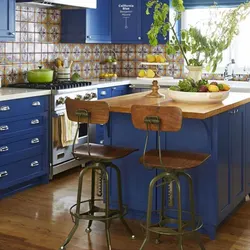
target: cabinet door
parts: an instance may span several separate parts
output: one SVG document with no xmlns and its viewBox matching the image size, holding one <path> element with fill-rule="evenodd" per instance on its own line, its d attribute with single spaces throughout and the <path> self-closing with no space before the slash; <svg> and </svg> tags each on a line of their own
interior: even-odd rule
<svg viewBox="0 0 250 250">
<path fill-rule="evenodd" d="M 231 133 L 230 125 L 231 117 L 232 119 L 231 111 L 222 113 L 218 117 L 218 205 L 219 221 L 221 221 L 231 212 L 233 208 L 231 192 L 232 186 L 231 187 L 232 181 L 232 177 L 230 161 L 230 152 L 231 136 L 230 131 Z"/>
<path fill-rule="evenodd" d="M 245 169 L 246 167 L 245 176 L 246 186 L 245 190 L 246 194 L 250 194 L 250 152 L 249 154 L 250 150 L 250 103 L 249 103 L 245 105 L 245 142 Z"/>
<path fill-rule="evenodd" d="M 1 17 L 0 28 L 0 41 L 14 41 L 15 37 L 15 0 L 1 0 L 0 3 L 0 13 Z"/>
<path fill-rule="evenodd" d="M 151 25 L 153 22 L 153 9 L 151 9 L 150 15 L 146 15 L 146 2 L 147 4 L 148 0 L 142 0 L 142 21 L 142 40 L 143 44 L 149 44 L 149 42 L 148 38 L 147 33 L 150 29 Z M 166 44 L 166 43 L 168 40 L 168 35 L 165 39 L 162 35 L 159 35 L 158 38 L 158 43 L 161 44 Z M 169 0 L 164 0 L 160 1 L 169 4 Z"/>
<path fill-rule="evenodd" d="M 142 43 L 141 36 L 141 0 L 112 0 L 112 42 L 115 43 L 132 43 L 134 44 L 138 43 Z"/>
<path fill-rule="evenodd" d="M 113 97 L 120 96 L 128 94 L 130 90 L 128 85 L 124 86 L 120 86 L 114 87 L 111 88 L 111 96 Z"/>
<path fill-rule="evenodd" d="M 245 172 L 244 165 L 244 106 L 235 109 L 233 114 L 231 114 L 230 119 L 231 117 L 230 122 L 231 146 L 231 151 L 230 155 L 231 155 L 232 178 L 232 196 L 234 207 L 236 207 L 243 199 L 245 195 L 244 189 L 245 183 L 244 176 Z"/>
<path fill-rule="evenodd" d="M 86 10 L 84 9 L 65 9 L 61 11 L 61 42 L 64 43 L 85 43 L 86 35 Z"/>
<path fill-rule="evenodd" d="M 97 9 L 87 9 L 86 12 L 86 42 L 89 43 L 110 43 L 111 41 L 111 11 L 110 13 L 111 7 L 111 0 L 97 0 Z"/>
</svg>

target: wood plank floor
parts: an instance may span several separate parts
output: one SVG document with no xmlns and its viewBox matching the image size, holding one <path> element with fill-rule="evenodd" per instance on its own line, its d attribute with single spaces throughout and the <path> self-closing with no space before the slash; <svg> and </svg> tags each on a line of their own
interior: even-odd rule
<svg viewBox="0 0 250 250">
<path fill-rule="evenodd" d="M 68 210 L 71 205 L 75 203 L 77 184 L 78 170 L 74 170 L 56 177 L 50 184 L 33 188 L 0 201 L 0 250 L 54 250 L 59 249 L 73 225 Z M 211 241 L 205 237 L 203 239 L 207 250 L 227 250 L 231 249 L 240 250 L 245 250 L 250 249 L 250 203 L 244 203 L 238 211 L 219 228 L 217 240 Z M 92 233 L 88 236 L 84 231 L 86 227 L 86 222 L 82 222 L 74 237 L 68 246 L 66 250 L 107 250 L 104 230 L 104 225 L 98 222 L 94 223 Z M 129 221 L 129 224 L 135 232 L 137 237 L 134 241 L 130 240 L 118 219 L 111 225 L 111 233 L 113 250 L 138 250 L 143 239 L 143 234 L 138 222 Z M 146 250 L 173 250 L 177 249 L 174 238 L 165 237 L 162 244 L 158 245 L 154 244 L 153 240 L 148 244 Z M 90 177 L 88 174 L 85 179 L 84 196 L 90 192 L 89 187 Z M 196 245 L 191 241 L 185 241 L 185 245 L 184 249 L 198 249 Z"/>
</svg>

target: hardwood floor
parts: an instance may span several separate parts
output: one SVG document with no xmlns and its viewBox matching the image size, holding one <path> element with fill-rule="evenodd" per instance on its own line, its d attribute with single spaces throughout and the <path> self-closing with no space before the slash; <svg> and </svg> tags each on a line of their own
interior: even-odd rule
<svg viewBox="0 0 250 250">
<path fill-rule="evenodd" d="M 54 250 L 58 249 L 67 236 L 73 225 L 68 210 L 75 202 L 77 185 L 78 169 L 59 175 L 49 184 L 30 189 L 0 201 L 0 250 Z M 250 203 L 245 203 L 238 211 L 219 228 L 217 240 L 211 241 L 205 237 L 203 239 L 207 250 L 245 250 L 250 249 Z M 94 223 L 91 235 L 85 234 L 86 222 L 83 221 L 71 242 L 70 242 L 66 250 L 107 250 L 104 230 L 104 225 L 98 222 Z M 138 222 L 129 221 L 129 224 L 136 233 L 137 239 L 133 241 L 129 238 L 119 220 L 112 222 L 111 231 L 113 250 L 138 250 L 143 239 L 143 234 Z M 166 237 L 161 245 L 155 245 L 153 240 L 148 244 L 146 250 L 173 250 L 177 249 L 175 239 Z M 199 249 L 194 242 L 186 240 L 184 249 Z M 89 184 L 90 178 L 86 175 L 84 189 L 84 195 L 89 194 Z"/>
</svg>

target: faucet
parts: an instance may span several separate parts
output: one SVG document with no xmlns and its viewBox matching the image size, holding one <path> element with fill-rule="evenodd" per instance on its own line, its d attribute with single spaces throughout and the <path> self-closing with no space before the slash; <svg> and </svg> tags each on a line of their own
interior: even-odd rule
<svg viewBox="0 0 250 250">
<path fill-rule="evenodd" d="M 224 74 L 224 80 L 232 80 L 234 78 L 235 74 L 234 75 L 234 71 L 232 68 L 232 73 L 230 76 L 228 73 L 228 67 L 231 65 L 235 64 L 235 60 L 233 58 L 230 63 L 227 64 L 225 68 L 224 72 L 223 76 Z"/>
</svg>

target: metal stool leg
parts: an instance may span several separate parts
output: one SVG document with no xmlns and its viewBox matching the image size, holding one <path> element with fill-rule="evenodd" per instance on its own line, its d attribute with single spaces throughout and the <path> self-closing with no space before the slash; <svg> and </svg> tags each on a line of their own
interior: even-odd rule
<svg viewBox="0 0 250 250">
<path fill-rule="evenodd" d="M 182 174 L 185 175 L 187 177 L 189 185 L 189 192 L 190 202 L 190 206 L 192 221 L 192 229 L 195 229 L 195 223 L 196 225 L 195 218 L 195 204 L 194 200 L 193 183 L 192 178 L 189 174 L 185 173 Z M 197 242 L 201 250 L 205 250 L 205 248 L 204 246 L 201 238 L 199 232 L 193 232 L 194 238 Z"/>
<path fill-rule="evenodd" d="M 122 212 L 123 212 L 123 208 L 122 191 L 122 187 L 121 174 L 120 170 L 116 165 L 112 164 L 111 167 L 116 170 L 117 176 L 117 182 L 118 194 L 118 198 L 120 214 L 120 219 L 123 224 L 125 227 L 128 233 L 130 234 L 132 239 L 135 239 L 135 235 L 134 234 L 128 225 L 124 218 Z"/>
<path fill-rule="evenodd" d="M 91 190 L 91 194 L 90 209 L 90 214 L 93 215 L 94 213 L 94 212 L 93 209 L 94 211 L 95 201 L 94 203 L 95 195 L 95 171 L 97 170 L 93 169 L 92 170 L 92 175 Z M 92 222 L 94 221 L 90 220 L 88 223 L 88 226 L 85 231 L 86 233 L 90 233 L 92 230 L 91 231 Z"/>
<path fill-rule="evenodd" d="M 140 248 L 140 250 L 143 250 L 150 237 L 150 233 L 149 229 L 151 222 L 152 209 L 153 195 L 154 187 L 157 182 L 158 181 L 165 177 L 168 174 L 165 172 L 163 172 L 152 179 L 149 186 L 148 199 L 147 217 L 146 222 L 146 235 L 144 240 Z"/>
<path fill-rule="evenodd" d="M 81 202 L 82 187 L 83 179 L 84 174 L 91 168 L 89 167 L 87 167 L 82 170 L 79 176 L 78 185 L 77 198 L 76 213 L 75 224 L 71 231 L 70 232 L 67 238 L 63 244 L 60 249 L 62 250 L 66 249 L 66 245 L 70 242 L 77 229 L 79 225 L 80 208 Z"/>
<path fill-rule="evenodd" d="M 109 201 L 110 197 L 109 182 L 109 175 L 107 171 L 103 167 L 102 171 L 104 175 L 105 176 L 104 181 L 106 188 L 106 194 L 105 211 L 106 217 L 105 226 L 106 238 L 107 242 L 108 250 L 112 250 L 111 243 L 110 230 L 110 225 L 111 223 L 109 219 L 108 221 L 109 213 Z"/>
<path fill-rule="evenodd" d="M 181 189 L 180 182 L 178 178 L 178 177 L 174 176 L 176 177 L 174 178 L 176 183 L 177 190 L 178 202 L 178 232 L 181 233 L 182 231 L 182 212 L 181 195 Z M 183 250 L 183 235 L 179 234 L 178 237 L 178 246 L 179 250 Z"/>
</svg>

